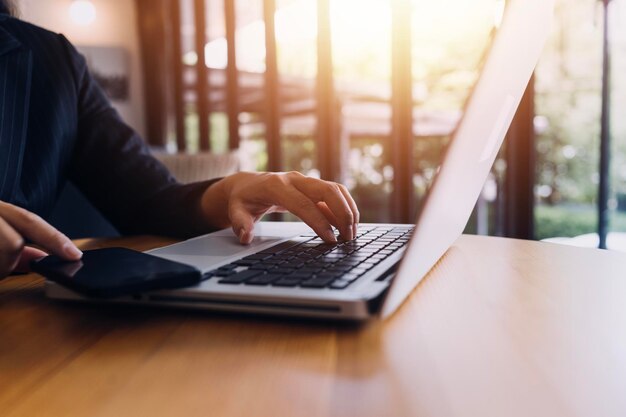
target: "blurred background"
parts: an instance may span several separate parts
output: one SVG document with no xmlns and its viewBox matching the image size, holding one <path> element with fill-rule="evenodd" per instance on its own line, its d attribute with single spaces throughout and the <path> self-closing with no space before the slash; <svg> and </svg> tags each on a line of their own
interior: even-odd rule
<svg viewBox="0 0 626 417">
<path fill-rule="evenodd" d="M 413 222 L 481 67 L 481 61 L 507 6 L 502 0 L 17 0 L 22 19 L 64 34 L 85 54 L 95 75 L 126 121 L 136 129 L 181 180 L 189 181 L 244 170 L 296 171 L 346 184 L 359 204 L 364 222 Z M 626 25 L 626 0 L 558 0 L 553 33 L 466 232 L 533 239 L 578 237 L 569 243 L 597 246 L 607 234 L 609 247 L 626 251 L 621 232 L 626 232 L 626 68 Z M 600 163 L 601 138 L 605 143 L 604 170 Z"/>
</svg>

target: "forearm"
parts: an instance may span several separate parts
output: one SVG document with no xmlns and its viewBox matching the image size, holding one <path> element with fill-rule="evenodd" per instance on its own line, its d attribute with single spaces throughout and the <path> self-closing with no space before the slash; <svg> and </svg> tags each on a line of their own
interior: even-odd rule
<svg viewBox="0 0 626 417">
<path fill-rule="evenodd" d="M 148 233 L 183 238 L 188 238 L 207 233 L 226 227 L 212 217 L 213 213 L 208 214 L 203 207 L 204 195 L 220 181 L 216 179 L 202 182 L 183 185 L 177 184 L 161 191 L 145 201 L 126 225 L 123 232 L 131 234 Z"/>
</svg>

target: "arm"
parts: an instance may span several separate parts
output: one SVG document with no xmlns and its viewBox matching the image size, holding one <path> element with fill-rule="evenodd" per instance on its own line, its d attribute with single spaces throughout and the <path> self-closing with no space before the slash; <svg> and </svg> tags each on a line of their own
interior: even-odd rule
<svg viewBox="0 0 626 417">
<path fill-rule="evenodd" d="M 355 236 L 360 213 L 345 186 L 308 177 L 298 173 L 238 173 L 222 179 L 187 185 L 178 184 L 163 165 L 150 155 L 147 147 L 138 135 L 123 123 L 89 74 L 84 59 L 67 43 L 75 67 L 78 84 L 78 135 L 71 171 L 71 179 L 123 233 L 148 233 L 182 237 L 188 237 L 231 226 L 242 243 L 250 243 L 253 236 L 253 226 L 265 213 L 290 211 L 307 223 L 318 235 L 328 242 L 336 241 L 331 225 L 338 228 L 343 238 L 349 240 Z"/>
<path fill-rule="evenodd" d="M 200 196 L 213 181 L 184 185 L 179 184 L 162 164 L 150 155 L 147 145 L 134 131 L 123 122 L 89 72 L 84 58 L 64 39 L 74 70 L 77 92 L 77 108 L 78 122 L 76 139 L 68 176 L 94 204 L 122 233 L 129 234 L 147 233 L 183 237 L 188 237 L 215 230 L 209 219 L 201 213 Z"/>
</svg>

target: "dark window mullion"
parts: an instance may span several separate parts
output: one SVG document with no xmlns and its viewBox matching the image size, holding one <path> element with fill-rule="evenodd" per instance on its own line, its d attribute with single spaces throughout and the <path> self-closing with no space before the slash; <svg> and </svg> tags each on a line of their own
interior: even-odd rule
<svg viewBox="0 0 626 417">
<path fill-rule="evenodd" d="M 187 147 L 185 123 L 185 109 L 183 72 L 182 49 L 181 20 L 181 6 L 179 0 L 171 0 L 170 3 L 171 8 L 170 12 L 170 23 L 172 30 L 172 55 L 173 95 L 173 99 L 175 118 L 175 128 L 177 145 L 178 151 L 185 151 Z"/>
<path fill-rule="evenodd" d="M 609 9 L 611 0 L 602 0 L 603 6 L 603 36 L 602 87 L 600 147 L 598 202 L 598 225 L 599 249 L 607 249 L 607 240 L 609 232 L 610 213 L 609 202 L 611 195 L 610 177 L 611 165 L 611 123 L 610 119 L 611 83 L 611 50 L 609 33 Z"/>
<path fill-rule="evenodd" d="M 168 45 L 166 27 L 168 4 L 163 0 L 137 0 L 137 22 L 139 33 L 143 80 L 144 80 L 144 103 L 146 111 L 146 139 L 150 145 L 164 148 L 167 144 L 167 120 L 168 116 L 167 93 L 165 89 L 155 87 L 167 85 L 168 80 L 168 55 L 163 53 L 164 45 Z"/>
<path fill-rule="evenodd" d="M 321 178 L 334 181 L 340 181 L 341 148 L 336 127 L 336 118 L 337 108 L 335 99 L 331 38 L 330 4 L 330 0 L 318 0 L 317 17 L 318 35 L 317 46 L 317 130 L 318 166 L 320 170 Z"/>
<path fill-rule="evenodd" d="M 227 75 L 226 86 L 226 105 L 229 124 L 229 148 L 232 150 L 238 148 L 240 143 L 239 130 L 239 107 L 238 96 L 239 92 L 238 81 L 238 72 L 236 58 L 236 21 L 235 0 L 224 0 L 225 23 L 227 47 L 227 66 L 226 71 Z"/>
<path fill-rule="evenodd" d="M 283 171 L 280 130 L 280 119 L 281 115 L 280 104 L 280 86 L 277 60 L 276 45 L 275 24 L 274 17 L 276 9 L 276 0 L 264 0 L 265 39 L 266 51 L 265 86 L 266 101 L 265 118 L 266 136 L 268 156 L 268 170 L 273 171 Z"/>
<path fill-rule="evenodd" d="M 503 234 L 507 237 L 523 239 L 534 239 L 534 191 L 536 158 L 535 157 L 535 138 L 534 123 L 535 109 L 534 104 L 535 94 L 533 77 L 530 81 L 507 135 L 504 154 L 506 159 L 506 170 L 503 194 L 504 194 L 504 204 L 502 208 L 503 224 Z"/>
<path fill-rule="evenodd" d="M 392 0 L 392 58 L 392 98 L 391 102 L 392 110 L 391 159 L 393 163 L 394 172 L 393 187 L 393 221 L 404 223 L 413 223 L 414 193 L 412 182 L 413 174 L 413 114 L 411 47 L 411 7 L 410 0 Z"/>
<path fill-rule="evenodd" d="M 194 0 L 195 28 L 195 47 L 197 54 L 196 72 L 197 82 L 196 90 L 197 96 L 197 106 L 199 137 L 199 146 L 201 150 L 207 151 L 211 149 L 210 138 L 210 126 L 209 122 L 210 110 L 208 95 L 209 89 L 209 73 L 206 65 L 205 52 L 205 46 L 207 41 L 206 30 L 206 5 L 205 0 Z"/>
</svg>

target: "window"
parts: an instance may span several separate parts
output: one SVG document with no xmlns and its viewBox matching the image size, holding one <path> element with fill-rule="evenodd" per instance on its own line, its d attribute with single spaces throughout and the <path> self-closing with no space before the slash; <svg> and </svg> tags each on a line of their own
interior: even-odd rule
<svg viewBox="0 0 626 417">
<path fill-rule="evenodd" d="M 536 208 L 536 238 L 569 237 L 590 234 L 582 239 L 590 246 L 597 245 L 598 217 L 598 197 L 600 178 L 599 159 L 601 124 L 603 59 L 602 52 L 604 22 L 602 1 L 590 0 L 572 2 L 560 0 L 557 5 L 554 35 L 549 42 L 536 73 L 536 107 L 535 128 L 537 133 Z M 611 156 L 612 160 L 610 176 L 611 190 L 609 203 L 611 231 L 626 231 L 626 152 L 626 125 L 621 114 L 626 107 L 626 53 L 626 30 L 618 22 L 626 18 L 626 3 L 616 0 L 609 7 L 611 51 L 614 57 L 612 64 L 612 81 Z"/>
<path fill-rule="evenodd" d="M 447 143 L 461 115 L 464 104 L 480 71 L 480 63 L 504 8 L 503 0 L 240 0 L 157 0 L 137 0 L 145 19 L 154 15 L 162 24 L 160 28 L 142 26 L 142 38 L 149 55 L 168 54 L 163 70 L 168 88 L 162 92 L 149 87 L 150 95 L 162 94 L 166 104 L 151 117 L 171 121 L 153 143 L 188 152 L 203 150 L 220 152 L 239 147 L 245 169 L 293 170 L 346 183 L 362 209 L 363 222 L 412 222 L 420 200 L 433 179 Z M 469 230 L 484 233 L 501 233 L 502 190 L 507 165 L 502 158 L 494 169 Z M 151 64 L 147 71 L 151 77 L 162 68 Z M 156 107 L 157 100 L 148 98 L 148 105 Z M 157 43 L 159 31 L 166 46 Z"/>
</svg>

